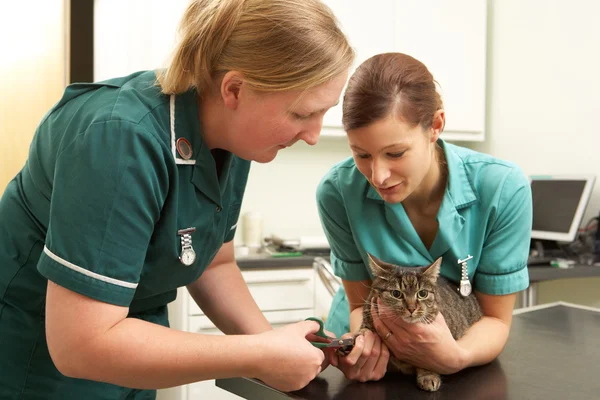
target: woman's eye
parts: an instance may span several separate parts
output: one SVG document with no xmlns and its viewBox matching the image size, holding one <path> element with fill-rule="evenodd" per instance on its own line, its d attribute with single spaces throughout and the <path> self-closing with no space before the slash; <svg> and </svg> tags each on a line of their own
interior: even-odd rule
<svg viewBox="0 0 600 400">
<path fill-rule="evenodd" d="M 388 156 L 394 158 L 398 158 L 403 157 L 401 156 L 405 153 L 403 150 L 402 152 L 394 153 L 388 153 Z"/>
<path fill-rule="evenodd" d="M 417 294 L 418 298 L 423 299 L 427 298 L 428 294 L 428 291 L 426 290 L 420 290 Z"/>
<path fill-rule="evenodd" d="M 369 158 L 369 155 L 367 154 L 356 154 L 357 157 L 361 159 L 365 159 Z"/>
<path fill-rule="evenodd" d="M 392 296 L 396 298 L 400 298 L 401 296 L 401 292 L 398 290 L 392 290 L 391 292 Z"/>
</svg>

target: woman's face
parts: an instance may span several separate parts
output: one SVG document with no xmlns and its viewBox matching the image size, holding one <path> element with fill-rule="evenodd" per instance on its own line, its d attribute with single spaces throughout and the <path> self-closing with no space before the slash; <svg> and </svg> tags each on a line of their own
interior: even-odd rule
<svg viewBox="0 0 600 400">
<path fill-rule="evenodd" d="M 364 127 L 352 130 L 347 133 L 356 166 L 384 200 L 389 203 L 397 203 L 403 201 L 418 188 L 429 171 L 434 159 L 433 152 L 435 141 L 439 135 L 432 129 L 425 133 L 420 125 L 413 127 L 405 122 L 397 119 L 393 115 Z"/>
<path fill-rule="evenodd" d="M 239 105 L 230 129 L 231 137 L 235 137 L 230 150 L 235 154 L 245 159 L 264 163 L 272 161 L 276 156 L 278 151 L 291 146 L 301 139 L 310 145 L 316 144 L 322 127 L 322 123 L 325 112 L 338 103 L 343 88 L 347 78 L 347 73 L 343 73 L 330 81 L 314 88 L 303 91 L 290 91 L 270 93 L 261 93 L 251 90 L 241 91 Z"/>
</svg>

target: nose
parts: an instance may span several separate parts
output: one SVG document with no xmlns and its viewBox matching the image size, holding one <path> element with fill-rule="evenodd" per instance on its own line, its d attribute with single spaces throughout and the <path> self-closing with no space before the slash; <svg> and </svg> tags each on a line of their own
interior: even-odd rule
<svg viewBox="0 0 600 400">
<path fill-rule="evenodd" d="M 391 174 L 389 169 L 384 161 L 380 161 L 374 159 L 372 165 L 372 177 L 371 179 L 374 184 L 379 187 L 384 186 L 385 181 L 389 178 Z"/>
<path fill-rule="evenodd" d="M 304 142 L 311 146 L 317 144 L 319 136 L 320 136 L 320 128 L 318 129 L 311 129 L 300 132 L 297 137 L 301 140 L 306 141 Z"/>
<path fill-rule="evenodd" d="M 413 314 L 416 309 L 416 307 L 414 306 L 411 306 L 407 307 L 407 308 L 411 315 L 412 314 Z"/>
</svg>

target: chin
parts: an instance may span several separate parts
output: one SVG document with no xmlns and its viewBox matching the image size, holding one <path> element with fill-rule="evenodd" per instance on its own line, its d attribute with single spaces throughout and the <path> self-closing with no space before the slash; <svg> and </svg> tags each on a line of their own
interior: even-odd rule
<svg viewBox="0 0 600 400">
<path fill-rule="evenodd" d="M 277 150 L 270 150 L 272 151 L 264 152 L 259 154 L 253 155 L 255 156 L 250 159 L 253 161 L 260 163 L 268 163 L 274 160 L 278 154 Z"/>
<path fill-rule="evenodd" d="M 379 193 L 382 198 L 386 203 L 395 204 L 400 203 L 405 200 L 408 196 L 408 194 L 404 192 L 399 192 L 401 193 L 396 193 L 384 195 L 380 193 Z"/>
<path fill-rule="evenodd" d="M 406 314 L 402 316 L 402 318 L 405 322 L 410 323 L 418 323 L 420 319 L 414 316 L 408 315 L 410 314 Z"/>
</svg>

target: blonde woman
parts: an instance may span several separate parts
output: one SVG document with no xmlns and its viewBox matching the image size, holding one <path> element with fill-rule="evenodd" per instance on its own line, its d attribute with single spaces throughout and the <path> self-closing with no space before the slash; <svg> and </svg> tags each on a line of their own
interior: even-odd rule
<svg viewBox="0 0 600 400">
<path fill-rule="evenodd" d="M 283 391 L 304 387 L 325 365 L 323 352 L 311 346 L 305 337 L 319 329 L 316 323 L 304 322 L 272 330 L 250 295 L 234 259 L 233 238 L 251 161 L 270 162 L 281 150 L 301 140 L 311 145 L 317 142 L 324 112 L 337 103 L 354 55 L 330 10 L 317 0 L 206 0 L 191 2 L 181 23 L 181 40 L 167 69 L 158 74 L 150 70 L 99 83 L 71 85 L 38 127 L 26 165 L 8 185 L 0 203 L 0 397 L 12 399 L 82 399 L 155 398 L 155 390 L 207 379 L 236 376 L 256 377 Z M 187 286 L 194 300 L 227 336 L 209 336 L 178 331 L 168 328 L 167 304 L 175 299 L 177 287 Z"/>
</svg>

